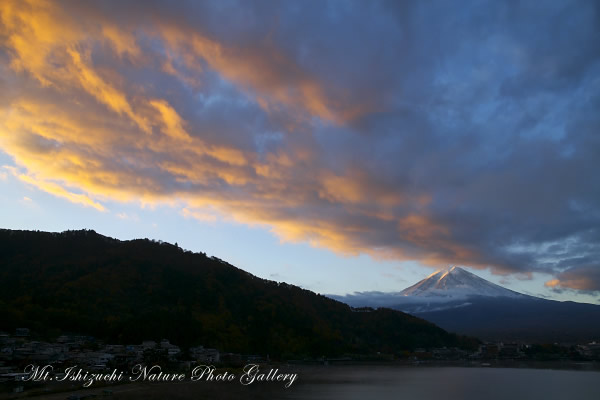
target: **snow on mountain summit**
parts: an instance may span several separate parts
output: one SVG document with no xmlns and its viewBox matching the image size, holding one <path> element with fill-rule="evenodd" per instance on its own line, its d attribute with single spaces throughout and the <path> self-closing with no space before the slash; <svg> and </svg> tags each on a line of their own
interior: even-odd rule
<svg viewBox="0 0 600 400">
<path fill-rule="evenodd" d="M 459 267 L 454 266 L 446 270 L 440 270 L 435 272 L 414 285 L 407 288 L 400 292 L 400 296 L 435 297 L 464 297 L 468 296 L 505 297 L 520 297 L 524 295 L 502 287 L 492 283 L 482 278 Z"/>
</svg>

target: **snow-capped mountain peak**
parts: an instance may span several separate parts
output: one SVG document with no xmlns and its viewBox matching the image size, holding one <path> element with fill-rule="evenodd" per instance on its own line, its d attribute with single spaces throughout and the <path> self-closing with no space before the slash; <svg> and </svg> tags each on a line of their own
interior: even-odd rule
<svg viewBox="0 0 600 400">
<path fill-rule="evenodd" d="M 378 292 L 362 292 L 341 296 L 329 296 L 336 299 L 355 307 L 388 307 L 411 313 L 420 313 L 462 308 L 483 301 L 498 301 L 522 299 L 536 299 L 536 298 L 507 289 L 486 280 L 460 267 L 453 267 L 437 271 L 415 284 L 399 292 L 386 293 Z"/>
<path fill-rule="evenodd" d="M 429 297 L 462 297 L 475 296 L 498 297 L 520 297 L 524 295 L 502 287 L 479 277 L 478 276 L 459 267 L 454 266 L 445 270 L 439 270 L 414 285 L 403 290 L 399 295 L 406 296 Z"/>
</svg>

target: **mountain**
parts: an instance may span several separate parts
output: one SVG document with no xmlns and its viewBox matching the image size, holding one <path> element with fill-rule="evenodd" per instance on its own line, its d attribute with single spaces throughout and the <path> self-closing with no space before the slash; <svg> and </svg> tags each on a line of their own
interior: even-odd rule
<svg viewBox="0 0 600 400">
<path fill-rule="evenodd" d="M 490 340 L 520 340 L 534 342 L 580 342 L 600 339 L 600 306 L 596 305 L 548 300 L 515 292 L 492 283 L 457 266 L 446 270 L 437 271 L 414 285 L 395 293 L 370 292 L 356 293 L 344 296 L 329 296 L 355 307 L 387 307 L 403 311 L 425 319 L 449 331 Z"/>
<path fill-rule="evenodd" d="M 460 298 L 466 298 L 472 296 L 503 297 L 522 297 L 523 295 L 492 283 L 482 278 L 459 267 L 454 266 L 447 270 L 440 270 L 435 272 L 414 285 L 400 292 L 400 296 L 431 297 Z"/>
<path fill-rule="evenodd" d="M 146 339 L 158 340 L 165 338 L 184 347 L 201 344 L 229 352 L 268 354 L 272 357 L 318 356 L 351 353 L 372 354 L 377 352 L 392 353 L 417 347 L 472 346 L 476 341 L 449 333 L 419 318 L 391 309 L 365 310 L 357 312 L 347 305 L 288 284 L 260 279 L 217 258 L 182 250 L 176 245 L 144 239 L 122 241 L 106 237 L 89 230 L 58 233 L 0 230 L 0 331 L 12 331 L 18 327 L 26 327 L 47 339 L 65 332 L 91 335 L 116 343 L 138 343 Z"/>
</svg>

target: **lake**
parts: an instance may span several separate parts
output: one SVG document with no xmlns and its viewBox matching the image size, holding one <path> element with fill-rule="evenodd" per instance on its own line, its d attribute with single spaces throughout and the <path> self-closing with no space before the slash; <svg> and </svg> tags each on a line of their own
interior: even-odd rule
<svg viewBox="0 0 600 400">
<path fill-rule="evenodd" d="M 386 366 L 295 366 L 278 366 L 280 372 L 298 372 L 298 378 L 291 387 L 286 389 L 282 382 L 260 382 L 245 386 L 238 381 L 224 382 L 192 382 L 188 379 L 183 382 L 156 383 L 148 382 L 108 386 L 93 386 L 87 389 L 77 388 L 70 392 L 49 393 L 33 398 L 48 400 L 63 400 L 71 396 L 103 396 L 104 390 L 109 389 L 113 394 L 112 398 L 124 400 L 185 400 L 189 399 L 200 400 L 209 399 L 232 400 L 242 399 L 269 400 L 319 399 L 326 400 L 404 400 L 506 400 L 562 400 L 566 399 L 581 400 L 600 400 L 600 372 L 567 370 L 517 368 L 405 366 L 394 365 Z M 14 398 L 10 393 L 0 394 L 0 399 Z"/>
<path fill-rule="evenodd" d="M 321 399 L 325 400 L 380 399 L 443 399 L 482 400 L 508 399 L 547 400 L 557 399 L 600 400 L 600 371 L 580 371 L 537 369 L 501 368 L 417 367 L 381 367 L 357 366 L 345 367 L 337 366 L 312 370 L 309 376 L 302 382 L 302 374 L 298 384 L 282 394 L 282 399 Z"/>
</svg>

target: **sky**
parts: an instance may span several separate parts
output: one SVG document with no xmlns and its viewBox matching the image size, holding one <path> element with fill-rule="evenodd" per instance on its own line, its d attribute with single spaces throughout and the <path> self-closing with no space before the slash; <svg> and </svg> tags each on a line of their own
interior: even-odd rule
<svg viewBox="0 0 600 400">
<path fill-rule="evenodd" d="M 263 278 L 291 283 L 321 293 L 343 294 L 358 291 L 399 291 L 441 268 L 456 264 L 513 290 L 553 299 L 600 303 L 600 35 L 600 4 L 595 1 L 328 1 L 81 1 L 5 0 L 0 5 L 0 228 L 58 231 L 87 228 L 122 240 L 148 237 L 214 255 Z"/>
</svg>

